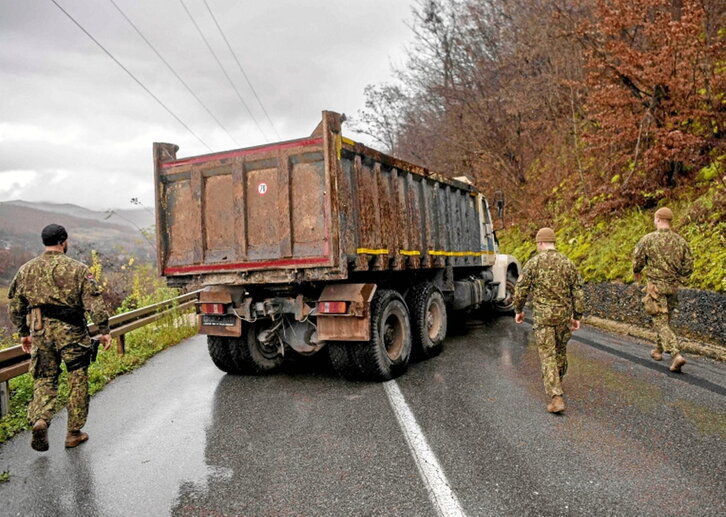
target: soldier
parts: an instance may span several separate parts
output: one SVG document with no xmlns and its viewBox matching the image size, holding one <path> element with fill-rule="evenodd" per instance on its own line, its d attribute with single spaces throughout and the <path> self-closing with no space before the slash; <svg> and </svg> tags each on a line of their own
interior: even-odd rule
<svg viewBox="0 0 726 517">
<path fill-rule="evenodd" d="M 562 380 L 567 370 L 566 346 L 571 336 L 571 332 L 580 329 L 580 322 L 584 309 L 584 299 L 580 274 L 572 262 L 555 248 L 555 234 L 551 228 L 541 228 L 536 235 L 538 254 L 525 265 L 516 286 L 514 299 L 515 321 L 521 324 L 524 320 L 523 310 L 528 297 L 532 295 L 534 307 L 534 335 L 540 358 L 545 390 L 550 399 L 547 410 L 552 413 L 560 413 L 565 410 L 562 385 Z"/>
<path fill-rule="evenodd" d="M 89 402 L 87 372 L 91 361 L 92 347 L 86 324 L 85 311 L 89 312 L 101 334 L 100 340 L 107 351 L 111 344 L 108 322 L 108 315 L 98 284 L 87 266 L 66 256 L 68 245 L 66 230 L 61 225 L 51 224 L 42 229 L 41 237 L 45 248 L 44 254 L 22 265 L 8 289 L 9 313 L 20 334 L 22 350 L 31 354 L 30 372 L 34 380 L 33 398 L 28 408 L 28 416 L 32 429 L 32 449 L 45 452 L 49 448 L 47 430 L 55 411 L 61 360 L 67 365 L 69 390 L 66 448 L 76 447 L 88 439 L 88 434 L 81 431 L 86 422 Z"/>
<path fill-rule="evenodd" d="M 677 306 L 677 290 L 693 272 L 693 256 L 688 243 L 679 235 L 671 230 L 672 211 L 665 206 L 655 211 L 654 222 L 656 230 L 642 237 L 635 247 L 633 254 L 633 269 L 635 280 L 640 281 L 642 269 L 647 269 L 646 296 L 642 299 L 646 313 L 651 314 L 653 328 L 657 335 L 656 347 L 651 351 L 651 358 L 661 362 L 663 351 L 669 352 L 673 360 L 668 370 L 679 373 L 686 360 L 680 353 L 680 348 L 676 337 L 670 326 L 671 315 Z"/>
</svg>

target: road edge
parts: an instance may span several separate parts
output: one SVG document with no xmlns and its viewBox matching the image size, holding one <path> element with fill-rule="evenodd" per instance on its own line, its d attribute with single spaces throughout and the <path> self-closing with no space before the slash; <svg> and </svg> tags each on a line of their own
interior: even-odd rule
<svg viewBox="0 0 726 517">
<path fill-rule="evenodd" d="M 582 319 L 588 325 L 613 333 L 635 337 L 642 340 L 648 341 L 649 345 L 656 342 L 656 334 L 652 331 L 639 326 L 606 319 L 593 316 L 587 316 Z M 689 339 L 678 337 L 682 347 L 682 351 L 692 354 L 711 358 L 719 361 L 726 362 L 726 351 L 723 347 Z"/>
</svg>

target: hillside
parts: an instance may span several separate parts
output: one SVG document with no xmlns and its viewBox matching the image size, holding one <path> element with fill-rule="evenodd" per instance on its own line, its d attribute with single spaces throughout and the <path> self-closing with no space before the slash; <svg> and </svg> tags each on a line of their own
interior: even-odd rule
<svg viewBox="0 0 726 517">
<path fill-rule="evenodd" d="M 19 200 L 11 200 L 13 201 L 0 202 L 0 206 L 6 205 L 8 206 L 28 208 L 36 210 L 71 216 L 77 218 L 94 220 L 100 222 L 107 222 L 118 225 L 131 227 L 136 230 L 150 227 L 155 223 L 153 210 L 144 208 L 130 209 L 116 209 L 108 211 L 97 211 L 91 210 L 72 204 L 61 204 L 45 202 L 30 202 Z"/>
<path fill-rule="evenodd" d="M 574 261 L 586 282 L 595 283 L 611 282 L 630 283 L 634 281 L 632 271 L 632 252 L 638 240 L 647 233 L 653 231 L 653 218 L 654 208 L 644 210 L 633 206 L 621 213 L 586 220 L 577 212 L 561 211 L 552 224 L 556 231 L 559 249 Z M 694 257 L 694 272 L 686 285 L 693 288 L 726 293 L 726 187 L 716 182 L 711 188 L 699 194 L 687 190 L 669 199 L 668 205 L 674 212 L 673 229 L 689 241 Z M 539 227 L 537 223 L 521 224 L 498 233 L 502 250 L 516 256 L 524 263 L 536 252 L 534 236 Z"/>
<path fill-rule="evenodd" d="M 534 2 L 526 0 L 415 0 L 412 25 L 415 35 L 405 64 L 397 66 L 395 80 L 366 88 L 366 108 L 351 119 L 358 131 L 367 134 L 391 154 L 451 176 L 468 175 L 485 194 L 503 193 L 507 200 L 507 225 L 526 232 L 530 226 L 561 226 L 568 219 L 580 221 L 583 241 L 594 223 L 626 215 L 632 210 L 650 211 L 659 206 L 694 201 L 705 195 L 714 202 L 721 202 L 707 190 L 726 184 L 726 66 L 726 12 L 723 1 L 650 0 L 646 2 L 577 0 Z M 723 217 L 723 204 L 704 209 Z"/>
<path fill-rule="evenodd" d="M 70 255 L 86 260 L 91 250 L 97 250 L 107 263 L 120 263 L 131 257 L 141 261 L 153 261 L 155 256 L 153 241 L 149 241 L 135 225 L 127 220 L 122 225 L 120 216 L 104 221 L 107 214 L 88 210 L 78 206 L 16 201 L 0 203 L 0 284 L 8 282 L 23 262 L 42 251 L 43 247 L 40 237 L 41 228 L 50 223 L 62 224 L 69 232 Z M 135 219 L 144 225 L 149 219 L 148 215 Z M 134 210 L 134 215 L 145 210 Z"/>
</svg>

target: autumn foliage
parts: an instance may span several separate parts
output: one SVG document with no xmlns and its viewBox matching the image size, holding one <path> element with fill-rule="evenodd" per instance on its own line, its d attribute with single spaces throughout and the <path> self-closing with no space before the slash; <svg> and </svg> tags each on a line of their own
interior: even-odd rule
<svg viewBox="0 0 726 517">
<path fill-rule="evenodd" d="M 452 175 L 469 174 L 489 195 L 498 190 L 506 193 L 516 220 L 535 219 L 542 222 L 552 218 L 564 204 L 591 216 L 631 206 L 650 207 L 684 184 L 692 185 L 702 169 L 709 168 L 708 180 L 723 182 L 726 174 L 724 132 L 726 121 L 726 34 L 723 2 L 712 0 L 568 0 L 560 2 L 538 0 L 419 0 L 414 10 L 412 28 L 416 36 L 406 65 L 398 70 L 396 83 L 372 86 L 367 91 L 367 108 L 357 115 L 356 126 L 395 155 Z"/>
<path fill-rule="evenodd" d="M 709 26 L 712 19 L 702 2 L 691 0 L 645 0 L 637 3 L 600 1 L 596 3 L 594 22 L 585 23 L 580 37 L 585 43 L 587 97 L 585 107 L 588 119 L 593 122 L 585 136 L 593 152 L 602 157 L 607 170 L 625 174 L 618 183 L 621 190 L 634 189 L 629 180 L 645 188 L 656 186 L 674 187 L 680 176 L 689 176 L 696 168 L 704 166 L 724 153 L 724 125 L 726 83 L 724 45 L 724 34 Z"/>
</svg>

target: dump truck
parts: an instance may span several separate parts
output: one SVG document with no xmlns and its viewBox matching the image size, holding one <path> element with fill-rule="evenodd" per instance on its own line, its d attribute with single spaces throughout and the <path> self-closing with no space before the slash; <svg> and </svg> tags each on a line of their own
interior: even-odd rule
<svg viewBox="0 0 726 517">
<path fill-rule="evenodd" d="M 324 110 L 321 121 L 309 137 L 224 152 L 181 158 L 177 157 L 178 145 L 154 143 L 158 269 L 170 286 L 194 286 L 202 289 L 197 305 L 199 332 L 206 335 L 209 354 L 216 367 L 230 374 L 257 374 L 276 370 L 285 360 L 327 351 L 334 369 L 345 378 L 378 381 L 390 380 L 405 371 L 413 352 L 423 359 L 433 357 L 442 350 L 451 314 L 476 311 L 511 312 L 514 286 L 521 266 L 514 257 L 499 253 L 488 201 L 465 177 L 454 179 L 377 151 L 343 136 L 341 127 L 344 117 Z"/>
</svg>

